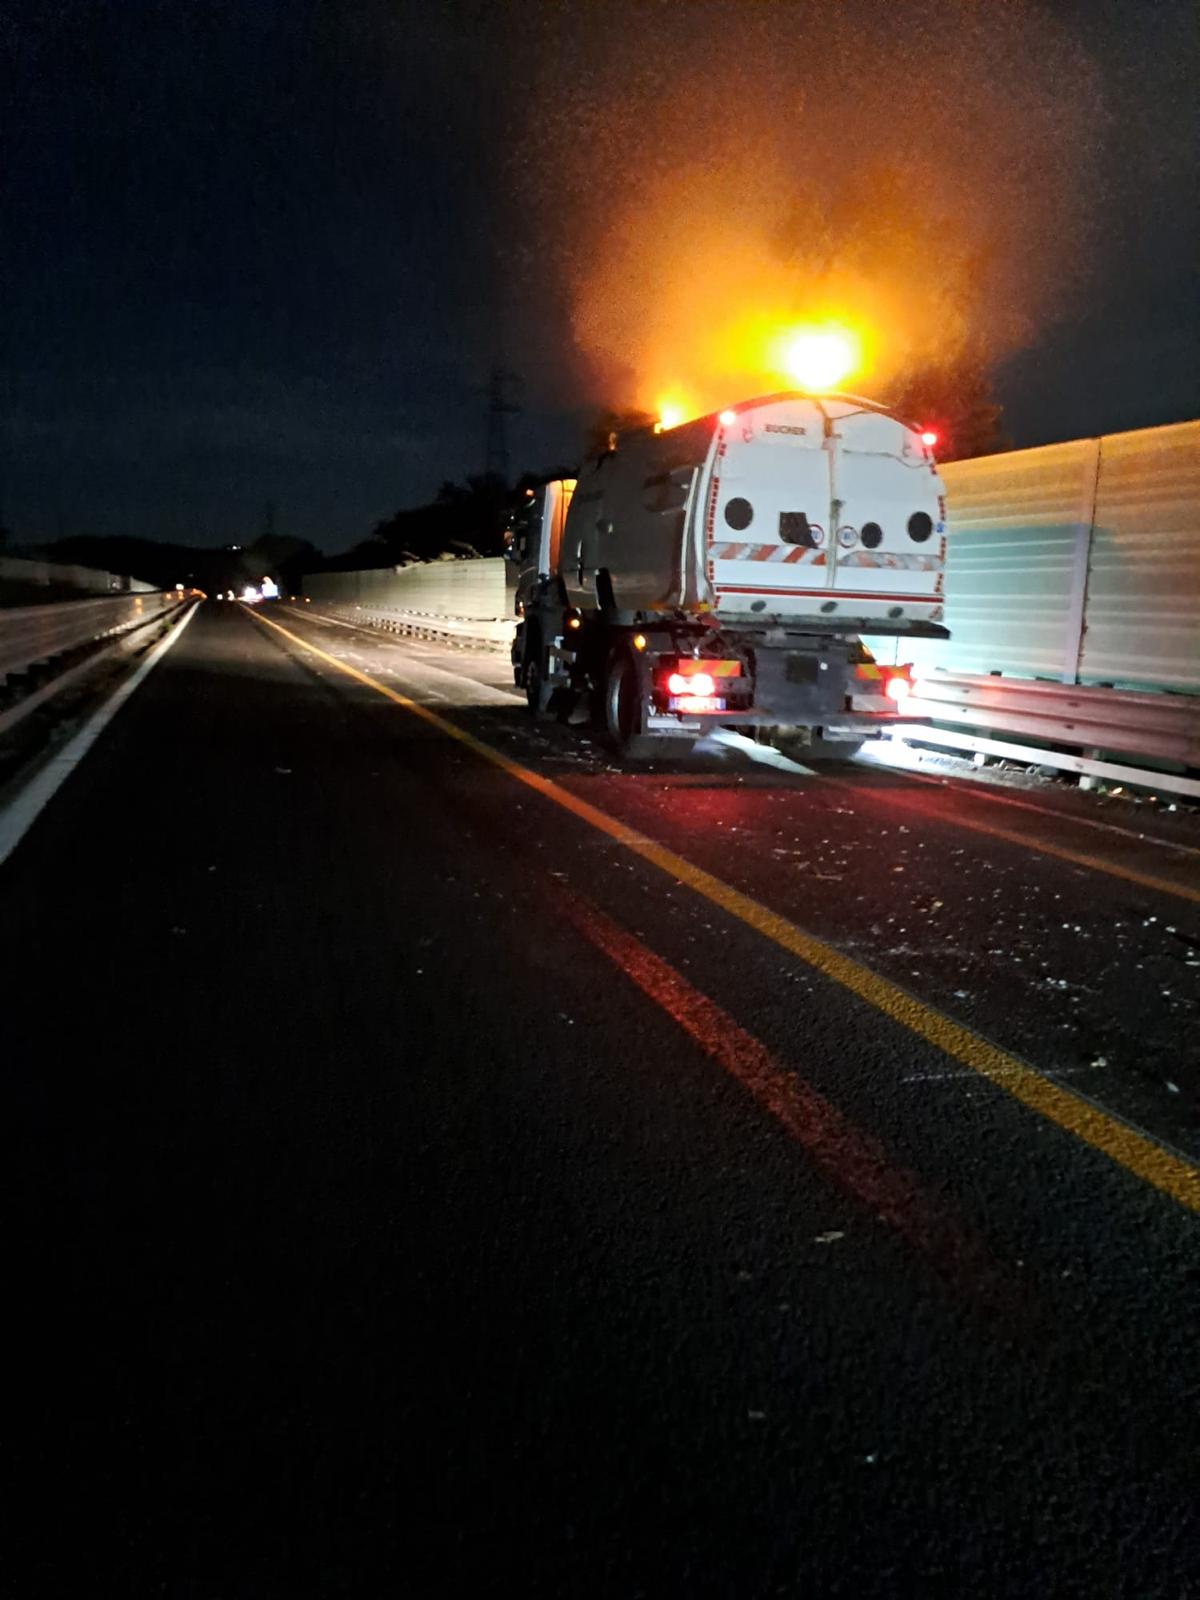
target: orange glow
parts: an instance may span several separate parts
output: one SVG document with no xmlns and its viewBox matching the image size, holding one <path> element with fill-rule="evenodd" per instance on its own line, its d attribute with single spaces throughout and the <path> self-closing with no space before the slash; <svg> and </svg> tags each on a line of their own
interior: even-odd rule
<svg viewBox="0 0 1200 1600">
<path fill-rule="evenodd" d="M 665 195 L 655 182 L 645 216 L 656 219 L 653 239 L 642 234 L 643 216 L 633 225 L 640 253 L 636 273 L 623 253 L 601 250 L 577 290 L 574 323 L 579 346 L 603 367 L 611 362 L 614 329 L 631 329 L 621 390 L 659 419 L 663 430 L 738 400 L 796 387 L 817 392 L 846 387 L 882 398 L 898 371 L 927 352 L 928 326 L 937 326 L 940 350 L 959 341 L 960 333 L 936 296 L 913 294 L 908 272 L 846 267 L 806 273 L 783 263 L 754 225 L 738 236 L 737 221 L 746 203 L 722 194 L 713 209 L 729 211 L 722 225 L 696 240 L 689 184 L 681 177 Z M 681 254 L 666 241 L 689 237 L 689 251 Z"/>
<path fill-rule="evenodd" d="M 729 0 L 724 5 L 530 7 L 544 22 L 529 30 L 535 69 L 513 97 L 512 173 L 527 239 L 540 241 L 529 271 L 511 274 L 522 327 L 538 326 L 548 291 L 567 302 L 580 376 L 599 405 L 663 415 L 658 398 L 679 385 L 687 418 L 797 384 L 771 348 L 787 332 L 836 324 L 859 337 L 861 358 L 841 384 L 882 403 L 899 401 L 916 375 L 976 353 L 989 361 L 1034 343 L 1042 326 L 1075 306 L 1111 223 L 1096 197 L 1112 181 L 1108 89 L 1078 25 L 1055 21 L 1048 5 L 971 5 L 961 27 L 905 27 L 897 7 L 775 5 Z"/>
<path fill-rule="evenodd" d="M 822 393 L 838 389 L 849 377 L 874 373 L 878 365 L 878 341 L 867 316 L 827 302 L 814 308 L 812 318 L 787 315 L 784 307 L 754 311 L 729 308 L 718 314 L 702 303 L 686 317 L 687 327 L 671 333 L 670 358 L 677 370 L 681 363 L 679 345 L 686 343 L 690 382 L 659 388 L 648 407 L 658 419 L 656 431 L 669 430 L 712 409 L 720 395 L 732 392 L 748 397 L 790 387 Z M 729 407 L 719 413 L 719 422 L 727 427 L 737 422 L 737 411 Z M 641 359 L 656 363 L 659 356 L 650 352 Z"/>
<path fill-rule="evenodd" d="M 654 406 L 654 410 L 658 418 L 657 431 L 668 430 L 678 426 L 691 417 L 700 414 L 697 410 L 687 403 L 678 392 L 670 392 L 659 397 Z"/>
<path fill-rule="evenodd" d="M 633 636 L 632 642 L 634 649 L 640 652 L 645 651 L 647 647 L 647 640 L 644 634 L 638 633 Z"/>
<path fill-rule="evenodd" d="M 862 340 L 849 329 L 832 324 L 792 330 L 780 336 L 772 348 L 772 354 L 788 378 L 799 388 L 816 392 L 836 389 L 853 373 L 862 368 Z"/>
</svg>

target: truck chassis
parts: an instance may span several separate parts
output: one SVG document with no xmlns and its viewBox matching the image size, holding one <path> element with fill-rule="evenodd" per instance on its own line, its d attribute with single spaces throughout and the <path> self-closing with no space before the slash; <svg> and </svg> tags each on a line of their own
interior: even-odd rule
<svg viewBox="0 0 1200 1600">
<path fill-rule="evenodd" d="M 615 752 L 629 759 L 680 753 L 715 726 L 735 727 L 788 753 L 814 758 L 851 755 L 869 735 L 902 718 L 900 703 L 909 685 L 905 668 L 879 669 L 843 621 L 825 630 L 807 619 L 800 625 L 781 619 L 734 623 L 707 616 L 582 613 L 565 604 L 551 580 L 543 580 L 525 603 L 512 648 L 514 683 L 524 690 L 531 712 L 573 722 L 591 720 Z M 915 623 L 902 632 L 942 636 L 943 628 Z"/>
</svg>

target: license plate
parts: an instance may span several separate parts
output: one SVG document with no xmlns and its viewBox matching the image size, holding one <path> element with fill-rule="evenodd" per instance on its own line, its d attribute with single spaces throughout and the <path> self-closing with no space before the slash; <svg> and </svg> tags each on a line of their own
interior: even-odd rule
<svg viewBox="0 0 1200 1600">
<path fill-rule="evenodd" d="M 676 708 L 683 712 L 706 713 L 722 711 L 726 710 L 726 703 L 724 699 L 711 696 L 681 696 L 675 702 Z"/>
</svg>

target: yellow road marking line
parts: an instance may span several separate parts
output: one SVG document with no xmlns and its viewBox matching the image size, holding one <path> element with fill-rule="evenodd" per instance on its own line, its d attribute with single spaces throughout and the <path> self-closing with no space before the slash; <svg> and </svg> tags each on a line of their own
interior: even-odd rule
<svg viewBox="0 0 1200 1600">
<path fill-rule="evenodd" d="M 1012 843 L 1084 868 L 1099 871 L 1141 887 L 1200 904 L 1200 890 L 1128 868 L 1096 856 L 1052 844 L 1017 831 L 942 810 L 933 812 L 919 800 L 880 790 L 867 789 L 843 779 L 818 775 L 822 784 L 852 792 L 857 796 L 878 795 L 881 804 L 891 804 L 929 818 L 934 815 L 939 820 Z"/>
<path fill-rule="evenodd" d="M 1192 1211 L 1200 1211 L 1200 1168 L 1089 1101 L 1047 1080 L 1031 1067 L 800 928 L 767 907 L 545 777 L 515 761 L 451 721 L 253 611 L 256 620 L 408 712 L 661 870 L 947 1055 L 1005 1090 L 1012 1097 Z"/>
</svg>

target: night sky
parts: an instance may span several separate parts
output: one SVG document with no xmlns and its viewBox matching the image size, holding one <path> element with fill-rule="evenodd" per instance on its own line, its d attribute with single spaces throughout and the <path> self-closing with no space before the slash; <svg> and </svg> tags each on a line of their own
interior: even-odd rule
<svg viewBox="0 0 1200 1600">
<path fill-rule="evenodd" d="M 947 275 L 926 309 L 916 286 L 908 343 L 969 325 L 988 347 L 1009 433 L 1018 446 L 1197 416 L 1197 28 L 1193 3 L 846 6 L 831 34 L 826 5 L 734 3 L 323 4 L 313 0 L 8 3 L 0 11 L 0 516 L 22 544 L 79 532 L 126 533 L 212 545 L 254 536 L 273 501 L 276 527 L 335 551 L 366 535 L 377 520 L 484 465 L 487 372 L 497 361 L 521 374 L 521 413 L 509 423 L 513 469 L 551 467 L 577 459 L 582 423 L 601 405 L 632 401 L 686 318 L 660 328 L 654 299 L 678 294 L 655 252 L 665 239 L 669 263 L 721 260 L 721 194 L 753 193 L 742 242 L 766 237 L 794 277 L 820 234 L 830 272 L 853 238 L 855 272 L 885 261 L 844 201 L 872 161 L 895 158 L 913 186 L 893 196 L 898 211 L 933 208 L 977 270 Z M 903 260 L 941 258 L 934 226 Z M 785 195 L 806 195 L 799 223 Z"/>
</svg>

